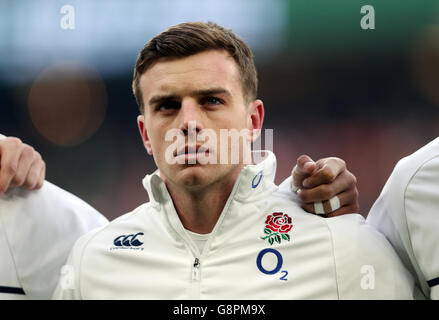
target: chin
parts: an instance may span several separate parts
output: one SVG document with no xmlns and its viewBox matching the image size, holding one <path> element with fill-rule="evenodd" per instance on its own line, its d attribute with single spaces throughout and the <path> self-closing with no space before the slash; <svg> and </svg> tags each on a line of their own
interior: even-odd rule
<svg viewBox="0 0 439 320">
<path fill-rule="evenodd" d="M 231 167 L 227 166 L 219 165 L 214 165 L 210 164 L 206 165 L 197 164 L 195 165 L 180 165 L 172 168 L 168 173 L 172 173 L 166 177 L 173 182 L 172 183 L 186 188 L 193 189 L 193 190 L 206 188 L 208 186 L 221 181 L 230 174 L 238 174 L 240 170 L 237 171 L 233 169 L 239 169 L 240 165 Z"/>
<path fill-rule="evenodd" d="M 196 188 L 198 187 L 202 187 L 211 183 L 214 179 L 212 171 L 204 165 L 191 165 L 189 166 L 185 166 L 184 168 L 180 169 L 176 176 L 177 177 L 176 182 L 181 185 L 188 187 L 192 187 Z"/>
</svg>

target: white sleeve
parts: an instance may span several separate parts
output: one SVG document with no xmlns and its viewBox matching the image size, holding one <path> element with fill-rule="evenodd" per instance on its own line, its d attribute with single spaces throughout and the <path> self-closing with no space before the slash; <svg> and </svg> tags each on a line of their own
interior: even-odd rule
<svg viewBox="0 0 439 320">
<path fill-rule="evenodd" d="M 108 223 L 104 217 L 80 199 L 46 181 L 41 189 L 33 191 L 28 191 L 17 188 L 12 189 L 0 198 L 0 220 L 2 224 L 19 281 L 27 297 L 31 299 L 49 299 L 52 295 L 59 278 L 61 268 L 65 263 L 69 253 L 75 242 L 80 236 L 93 229 Z"/>
<path fill-rule="evenodd" d="M 423 165 L 412 178 L 407 187 L 405 194 L 405 212 L 409 234 L 413 251 L 419 267 L 426 282 L 430 288 L 436 287 L 436 299 L 439 285 L 439 216 L 438 212 L 439 208 L 439 157 L 435 157 Z"/>
<path fill-rule="evenodd" d="M 387 182 L 380 196 L 372 208 L 367 219 L 368 223 L 384 234 L 391 243 L 406 266 L 416 277 L 417 284 L 421 289 L 424 295 L 433 299 L 438 299 L 439 277 L 439 219 L 437 211 L 439 207 L 439 157 L 435 156 L 436 152 L 436 143 L 431 143 L 413 155 L 400 161 Z"/>
<path fill-rule="evenodd" d="M 364 218 L 358 214 L 350 214 L 326 219 L 332 235 L 339 299 L 413 299 L 415 295 L 414 281 L 412 276 L 403 265 L 391 246 L 381 234 L 366 224 Z"/>
</svg>

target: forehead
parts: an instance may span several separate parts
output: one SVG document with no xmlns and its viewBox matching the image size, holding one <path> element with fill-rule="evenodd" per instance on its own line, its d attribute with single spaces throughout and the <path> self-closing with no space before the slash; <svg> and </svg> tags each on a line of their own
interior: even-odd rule
<svg viewBox="0 0 439 320">
<path fill-rule="evenodd" d="M 232 96 L 241 94 L 240 77 L 238 67 L 234 59 L 225 51 L 212 50 L 200 53 L 187 57 L 175 59 L 167 59 L 157 62 L 144 73 L 140 79 L 140 87 L 144 101 L 148 101 L 148 97 L 158 94 L 167 94 L 171 93 L 180 95 L 197 90 L 201 90 L 204 88 L 221 87 L 231 92 Z"/>
</svg>

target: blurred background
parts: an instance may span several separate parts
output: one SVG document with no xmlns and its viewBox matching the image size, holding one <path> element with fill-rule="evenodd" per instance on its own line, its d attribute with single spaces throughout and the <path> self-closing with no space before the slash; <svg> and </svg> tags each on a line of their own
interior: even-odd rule
<svg viewBox="0 0 439 320">
<path fill-rule="evenodd" d="M 197 0 L 127 1 L 105 0 L 68 0 L 52 1 L 0 0 L 0 132 L 8 136 L 17 136 L 40 151 L 47 164 L 47 180 L 79 196 L 111 219 L 129 211 L 148 199 L 141 182 L 144 175 L 155 170 L 154 160 L 144 150 L 136 125 L 138 109 L 131 91 L 132 72 L 138 52 L 151 37 L 175 24 L 188 21 L 212 21 L 231 29 L 247 42 L 255 53 L 260 82 L 259 97 L 264 101 L 266 112 L 265 127 L 274 129 L 274 150 L 278 159 L 277 183 L 287 177 L 298 156 L 305 153 L 316 159 L 328 156 L 337 156 L 346 160 L 348 167 L 358 178 L 361 213 L 366 215 L 398 160 L 439 136 L 439 1 L 383 0 L 366 1 L 348 0 L 227 0 L 219 1 Z M 372 5 L 375 11 L 375 29 L 363 30 L 359 22 L 367 14 L 359 12 L 364 5 Z"/>
</svg>

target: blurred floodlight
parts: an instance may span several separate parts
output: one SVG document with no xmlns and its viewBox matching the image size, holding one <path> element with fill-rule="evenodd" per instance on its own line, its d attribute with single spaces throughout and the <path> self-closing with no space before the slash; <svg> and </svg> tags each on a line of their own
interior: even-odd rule
<svg viewBox="0 0 439 320">
<path fill-rule="evenodd" d="M 30 117 L 37 131 L 47 140 L 57 145 L 64 146 L 71 146 L 79 144 L 93 135 L 102 123 L 106 113 L 107 97 L 104 83 L 96 71 L 86 65 L 68 62 L 53 64 L 42 71 L 33 84 L 29 92 L 28 105 Z"/>
</svg>

